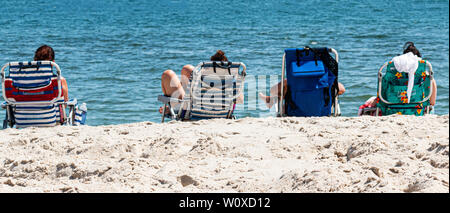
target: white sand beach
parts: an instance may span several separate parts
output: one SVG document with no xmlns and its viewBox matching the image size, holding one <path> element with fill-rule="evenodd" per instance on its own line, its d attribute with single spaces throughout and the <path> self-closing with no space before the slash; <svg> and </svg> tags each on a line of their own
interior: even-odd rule
<svg viewBox="0 0 450 213">
<path fill-rule="evenodd" d="M 246 118 L 238 120 L 213 120 L 194 122 L 170 122 L 165 124 L 146 122 L 119 125 L 45 128 L 9 129 L 0 131 L 0 192 L 444 192 L 449 193 L 449 116 L 430 115 L 423 117 L 412 116 L 313 118 Z"/>
</svg>

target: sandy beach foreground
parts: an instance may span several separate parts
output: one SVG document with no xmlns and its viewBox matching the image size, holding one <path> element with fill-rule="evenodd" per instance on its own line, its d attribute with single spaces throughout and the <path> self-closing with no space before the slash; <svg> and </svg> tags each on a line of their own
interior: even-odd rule
<svg viewBox="0 0 450 213">
<path fill-rule="evenodd" d="M 449 116 L 430 115 L 423 117 L 404 116 L 339 118 L 247 118 L 237 120 L 214 120 L 194 122 L 171 122 L 163 124 L 147 122 L 129 124 L 93 127 L 87 126 L 80 127 L 30 128 L 21 130 L 11 129 L 0 131 L 0 192 L 444 192 L 449 193 Z"/>
</svg>

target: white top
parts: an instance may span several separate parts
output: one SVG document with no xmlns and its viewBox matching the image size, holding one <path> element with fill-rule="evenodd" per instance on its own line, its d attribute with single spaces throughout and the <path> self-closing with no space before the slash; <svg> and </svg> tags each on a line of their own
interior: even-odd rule
<svg viewBox="0 0 450 213">
<path fill-rule="evenodd" d="M 412 91 L 414 85 L 414 81 L 415 73 L 418 67 L 418 61 L 422 59 L 411 52 L 407 53 L 399 56 L 394 57 L 392 60 L 394 63 L 395 67 L 397 71 L 402 72 L 408 73 L 409 78 L 408 81 L 408 87 L 407 91 L 408 103 L 410 102 L 410 99 Z"/>
</svg>

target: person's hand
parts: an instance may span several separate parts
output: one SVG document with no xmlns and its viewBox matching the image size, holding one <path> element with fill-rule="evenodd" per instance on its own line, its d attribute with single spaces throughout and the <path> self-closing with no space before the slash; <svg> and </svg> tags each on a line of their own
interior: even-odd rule
<svg viewBox="0 0 450 213">
<path fill-rule="evenodd" d="M 376 97 L 372 97 L 374 98 L 370 98 L 373 100 L 369 100 L 369 106 L 372 107 L 376 107 L 377 102 L 376 99 L 377 101 Z"/>
<path fill-rule="evenodd" d="M 166 106 L 166 109 L 165 114 L 169 114 L 169 107 Z M 163 112 L 163 107 L 160 107 L 159 109 L 159 113 L 162 114 Z"/>
</svg>

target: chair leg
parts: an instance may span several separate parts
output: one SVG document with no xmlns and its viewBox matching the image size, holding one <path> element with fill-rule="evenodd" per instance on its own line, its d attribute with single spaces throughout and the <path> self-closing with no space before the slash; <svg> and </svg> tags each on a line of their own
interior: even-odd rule
<svg viewBox="0 0 450 213">
<path fill-rule="evenodd" d="M 12 128 L 14 124 L 13 122 L 13 118 L 11 110 L 12 110 L 10 105 L 6 106 L 6 110 L 5 119 L 3 123 L 3 129 L 9 128 L 8 127 L 8 126 Z"/>
<path fill-rule="evenodd" d="M 76 106 L 73 105 L 69 106 L 69 113 L 68 117 L 69 116 L 67 120 L 68 125 L 70 126 L 74 126 L 75 124 L 75 107 Z"/>
<path fill-rule="evenodd" d="M 9 109 L 5 108 L 5 118 L 3 122 L 3 129 L 6 129 L 7 128 L 8 120 L 7 122 L 8 118 L 8 110 Z"/>
<path fill-rule="evenodd" d="M 167 104 L 165 104 L 163 108 L 162 117 L 161 123 L 164 123 L 165 116 Z"/>
</svg>

